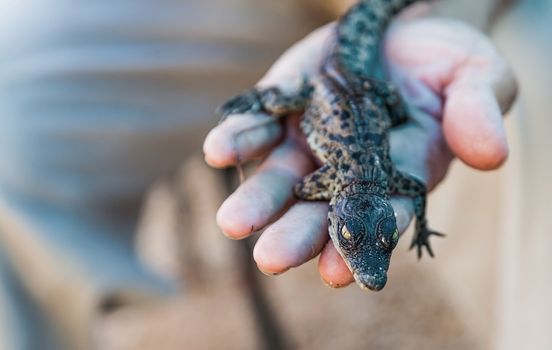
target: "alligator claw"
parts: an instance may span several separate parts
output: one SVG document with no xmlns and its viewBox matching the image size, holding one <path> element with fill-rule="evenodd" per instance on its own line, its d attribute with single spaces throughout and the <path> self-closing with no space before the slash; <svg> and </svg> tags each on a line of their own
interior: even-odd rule
<svg viewBox="0 0 552 350">
<path fill-rule="evenodd" d="M 221 122 L 225 120 L 229 116 L 234 114 L 253 113 L 261 111 L 261 104 L 258 93 L 257 89 L 254 88 L 249 90 L 243 92 L 243 93 L 232 98 L 218 108 L 218 113 L 222 114 Z"/>
<path fill-rule="evenodd" d="M 433 236 L 444 237 L 445 234 L 427 229 L 428 228 L 421 228 L 423 229 L 418 229 L 414 237 L 409 249 L 412 250 L 415 246 L 417 249 L 417 253 L 418 259 L 422 259 L 423 251 L 424 246 L 429 255 L 430 255 L 433 259 L 434 255 L 429 239 L 433 234 Z"/>
</svg>

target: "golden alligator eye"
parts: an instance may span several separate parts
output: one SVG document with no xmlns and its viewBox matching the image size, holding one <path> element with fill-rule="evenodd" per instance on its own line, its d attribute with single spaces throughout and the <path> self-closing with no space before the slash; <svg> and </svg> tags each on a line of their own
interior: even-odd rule
<svg viewBox="0 0 552 350">
<path fill-rule="evenodd" d="M 400 230 L 396 229 L 392 237 L 393 240 L 395 241 L 399 239 L 399 231 Z"/>
<path fill-rule="evenodd" d="M 347 228 L 348 227 L 344 226 L 343 227 L 341 231 L 342 236 L 347 240 L 350 240 L 352 238 L 352 234 L 351 233 Z"/>
</svg>

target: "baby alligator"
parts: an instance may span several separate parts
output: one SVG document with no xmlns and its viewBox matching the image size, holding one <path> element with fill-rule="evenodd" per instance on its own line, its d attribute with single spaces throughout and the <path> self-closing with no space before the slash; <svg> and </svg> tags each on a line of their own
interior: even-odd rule
<svg viewBox="0 0 552 350">
<path fill-rule="evenodd" d="M 416 229 L 411 248 L 416 247 L 421 258 L 423 246 L 433 256 L 429 240 L 430 235 L 443 235 L 428 229 L 425 215 L 426 199 L 426 186 L 419 179 L 396 169 L 390 157 L 389 129 L 408 120 L 407 110 L 399 94 L 391 84 L 373 78 L 377 65 L 380 40 L 392 17 L 416 0 L 363 0 L 353 7 L 341 18 L 336 27 L 335 42 L 318 75 L 306 80 L 300 93 L 290 96 L 275 87 L 266 89 L 253 88 L 232 99 L 221 107 L 224 117 L 234 114 L 253 112 L 264 112 L 275 117 L 282 117 L 294 112 L 305 111 L 301 123 L 301 127 L 313 152 L 322 165 L 318 170 L 304 178 L 293 190 L 299 199 L 317 201 L 330 201 L 328 218 L 330 236 L 336 248 L 353 274 L 356 281 L 363 289 L 381 290 L 386 283 L 391 254 L 398 242 L 399 236 L 394 211 L 388 198 L 392 194 L 406 195 L 413 198 L 415 206 Z"/>
</svg>

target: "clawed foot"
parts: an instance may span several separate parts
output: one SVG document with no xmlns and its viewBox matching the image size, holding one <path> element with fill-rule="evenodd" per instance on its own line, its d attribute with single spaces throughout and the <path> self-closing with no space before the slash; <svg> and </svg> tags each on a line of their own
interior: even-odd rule
<svg viewBox="0 0 552 350">
<path fill-rule="evenodd" d="M 446 236 L 441 233 L 429 230 L 426 226 L 423 228 L 419 228 L 417 229 L 413 240 L 411 244 L 410 249 L 411 250 L 415 247 L 417 247 L 417 251 L 418 259 L 421 259 L 423 251 L 423 247 L 425 247 L 429 255 L 433 258 L 434 254 L 430 244 L 429 239 L 432 235 L 442 237 Z"/>
<path fill-rule="evenodd" d="M 221 122 L 225 120 L 229 115 L 238 114 L 249 113 L 255 113 L 260 111 L 262 107 L 257 89 L 253 88 L 253 89 L 248 90 L 239 95 L 232 98 L 225 103 L 220 107 L 219 107 L 218 111 L 222 116 Z"/>
</svg>

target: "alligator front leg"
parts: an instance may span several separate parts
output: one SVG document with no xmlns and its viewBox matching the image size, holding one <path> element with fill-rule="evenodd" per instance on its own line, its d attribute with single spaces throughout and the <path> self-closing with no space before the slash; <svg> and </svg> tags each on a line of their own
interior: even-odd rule
<svg viewBox="0 0 552 350">
<path fill-rule="evenodd" d="M 272 87 L 263 89 L 257 88 L 253 88 L 245 91 L 241 94 L 232 98 L 220 107 L 219 110 L 222 115 L 222 121 L 230 115 L 236 114 L 264 112 L 277 118 L 291 114 L 291 113 L 300 112 L 304 110 L 313 90 L 311 85 L 305 82 L 297 94 L 288 95 L 284 94 L 280 88 Z"/>
<path fill-rule="evenodd" d="M 336 182 L 336 169 L 328 164 L 326 164 L 314 172 L 304 177 L 294 188 L 294 193 L 297 198 L 310 201 L 329 201 L 332 197 L 335 190 Z"/>
<path fill-rule="evenodd" d="M 241 94 L 230 99 L 219 108 L 219 113 L 223 115 L 219 123 L 222 123 L 228 116 L 238 114 L 263 112 L 275 118 L 279 118 L 296 112 L 300 112 L 304 110 L 307 103 L 313 90 L 312 86 L 305 81 L 297 94 L 286 95 L 278 87 L 265 88 L 267 89 L 253 88 L 245 91 Z M 266 125 L 274 121 L 270 119 L 250 127 L 239 131 L 232 137 L 233 150 L 235 155 L 236 165 L 241 183 L 245 180 L 241 157 L 237 146 L 238 140 L 241 135 Z"/>
<path fill-rule="evenodd" d="M 390 190 L 391 192 L 412 197 L 414 201 L 414 206 L 416 218 L 416 222 L 415 233 L 411 244 L 410 249 L 417 247 L 418 258 L 421 258 L 423 246 L 425 247 L 430 256 L 434 258 L 434 254 L 430 244 L 429 239 L 432 235 L 444 237 L 444 234 L 430 230 L 428 227 L 426 217 L 426 194 L 427 192 L 425 184 L 414 176 L 395 170 L 391 181 Z"/>
</svg>

